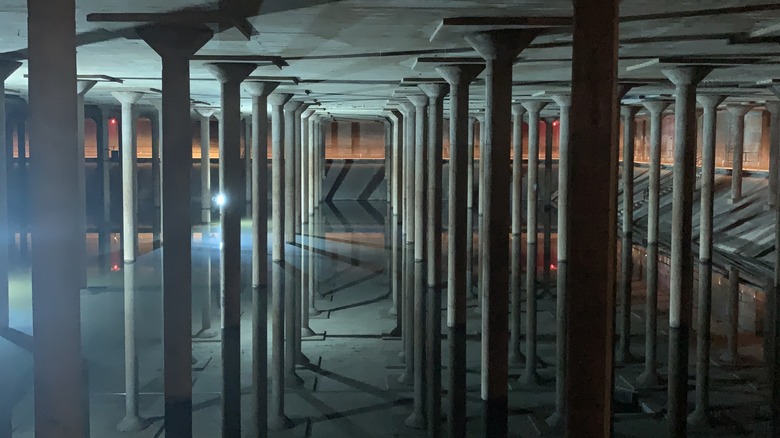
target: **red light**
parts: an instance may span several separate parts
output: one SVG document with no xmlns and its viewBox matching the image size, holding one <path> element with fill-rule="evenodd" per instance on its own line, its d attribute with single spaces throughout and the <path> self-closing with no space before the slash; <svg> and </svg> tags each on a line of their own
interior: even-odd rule
<svg viewBox="0 0 780 438">
<path fill-rule="evenodd" d="M 117 121 L 117 119 L 115 118 L 111 118 L 110 117 L 109 122 L 112 125 L 116 125 Z"/>
<path fill-rule="evenodd" d="M 118 265 L 114 264 L 113 266 L 112 264 L 111 271 L 116 272 L 120 270 L 120 267 Z"/>
<path fill-rule="evenodd" d="M 557 127 L 557 125 L 558 127 L 560 123 L 559 120 L 555 120 L 554 122 L 553 120 L 553 126 Z"/>
<path fill-rule="evenodd" d="M 557 270 L 557 266 L 555 264 L 551 264 L 550 267 L 551 270 Z"/>
</svg>

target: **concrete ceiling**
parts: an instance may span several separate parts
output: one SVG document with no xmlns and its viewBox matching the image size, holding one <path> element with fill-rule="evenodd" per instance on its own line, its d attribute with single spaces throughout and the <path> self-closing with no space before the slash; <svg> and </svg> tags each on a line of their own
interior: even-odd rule
<svg viewBox="0 0 780 438">
<path fill-rule="evenodd" d="M 283 57 L 289 65 L 282 69 L 264 62 L 254 74 L 258 76 L 281 76 L 301 78 L 299 84 L 282 87 L 307 100 L 317 99 L 325 109 L 335 114 L 375 114 L 384 109 L 403 78 L 435 78 L 434 63 L 415 65 L 418 56 L 477 56 L 458 34 L 446 33 L 429 40 L 443 18 L 462 16 L 572 16 L 570 0 L 483 1 L 479 0 L 397 0 L 392 2 L 372 0 L 265 0 L 257 13 L 247 19 L 258 32 L 248 40 L 234 27 L 219 33 L 197 55 L 271 55 Z M 758 0 L 626 0 L 621 2 L 620 56 L 619 77 L 647 82 L 631 90 L 628 98 L 670 94 L 672 89 L 661 73 L 662 63 L 634 70 L 629 68 L 662 57 L 732 58 L 754 56 L 748 65 L 730 65 L 714 70 L 703 87 L 709 91 L 728 94 L 732 100 L 764 101 L 775 97 L 755 82 L 780 77 L 780 43 L 732 44 L 732 39 L 743 35 L 780 36 L 780 5 Z M 87 94 L 87 103 L 116 105 L 109 92 L 119 89 L 147 90 L 160 88 L 160 58 L 141 40 L 124 38 L 137 23 L 87 22 L 88 13 L 156 13 L 195 7 L 216 8 L 218 3 L 189 0 L 78 0 L 76 21 L 81 44 L 78 49 L 78 74 L 83 75 L 106 75 L 122 79 L 124 83 L 101 82 Z M 565 92 L 570 78 L 571 36 L 565 31 L 537 38 L 514 65 L 514 99 L 541 93 Z M 23 61 L 26 56 L 26 1 L 6 0 L 0 7 L 0 53 Z M 213 106 L 219 104 L 219 85 L 204 67 L 204 61 L 191 61 L 192 98 Z M 7 88 L 26 96 L 26 64 L 7 80 Z M 474 108 L 479 108 L 484 89 L 480 80 L 471 88 Z M 249 97 L 244 95 L 243 110 L 249 112 Z M 256 0 L 246 0 L 241 4 L 256 8 Z M 160 96 L 150 91 L 151 98 Z"/>
</svg>

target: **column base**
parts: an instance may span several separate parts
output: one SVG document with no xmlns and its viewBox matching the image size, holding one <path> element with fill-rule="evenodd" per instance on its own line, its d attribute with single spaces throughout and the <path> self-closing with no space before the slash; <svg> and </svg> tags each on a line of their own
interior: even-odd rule
<svg viewBox="0 0 780 438">
<path fill-rule="evenodd" d="M 312 363 L 310 359 L 304 354 L 301 352 L 299 352 L 298 355 L 296 362 L 297 365 L 306 366 L 311 364 Z"/>
<path fill-rule="evenodd" d="M 210 339 L 215 338 L 219 336 L 219 332 L 215 330 L 209 328 L 205 328 L 198 332 L 195 337 L 199 338 L 200 339 Z"/>
<path fill-rule="evenodd" d="M 394 304 L 387 310 L 388 315 L 392 316 L 396 316 L 398 314 L 397 310 L 397 306 Z"/>
<path fill-rule="evenodd" d="M 410 373 L 404 372 L 398 377 L 397 382 L 404 385 L 412 385 L 413 383 L 413 375 Z"/>
<path fill-rule="evenodd" d="M 312 316 L 318 316 L 322 314 L 322 312 L 318 309 L 314 307 L 310 307 L 309 310 L 309 315 Z"/>
<path fill-rule="evenodd" d="M 508 361 L 509 365 L 514 366 L 522 366 L 526 363 L 526 359 L 525 355 L 520 352 L 511 352 L 509 355 L 509 359 Z"/>
<path fill-rule="evenodd" d="M 130 415 L 125 417 L 117 424 L 117 430 L 121 432 L 137 432 L 146 429 L 150 424 L 149 420 L 136 415 Z"/>
<path fill-rule="evenodd" d="M 292 428 L 293 423 L 287 416 L 283 415 L 273 415 L 268 417 L 268 426 L 269 430 L 279 431 Z"/>
<path fill-rule="evenodd" d="M 626 365 L 640 363 L 644 360 L 643 359 L 633 354 L 629 349 L 625 351 L 619 351 L 616 355 L 615 362 L 617 366 Z"/>
<path fill-rule="evenodd" d="M 728 204 L 731 205 L 739 203 L 741 200 L 741 198 L 729 198 L 727 201 Z"/>
<path fill-rule="evenodd" d="M 294 372 L 285 372 L 284 382 L 285 386 L 291 388 L 298 388 L 302 387 L 305 383 L 303 379 Z"/>
<path fill-rule="evenodd" d="M 690 429 L 694 431 L 707 431 L 712 428 L 710 416 L 705 409 L 701 409 L 697 407 L 687 418 L 687 423 Z"/>
<path fill-rule="evenodd" d="M 533 372 L 525 374 L 517 380 L 520 389 L 533 390 L 543 389 L 544 387 L 542 383 L 542 380 L 535 370 Z"/>
<path fill-rule="evenodd" d="M 551 429 L 556 430 L 562 430 L 565 424 L 565 416 L 561 411 L 556 411 L 548 417 L 545 422 Z"/>
</svg>

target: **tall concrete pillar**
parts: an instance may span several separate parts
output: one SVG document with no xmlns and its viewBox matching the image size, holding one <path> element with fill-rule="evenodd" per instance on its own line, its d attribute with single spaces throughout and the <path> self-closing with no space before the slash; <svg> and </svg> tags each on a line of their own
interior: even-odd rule
<svg viewBox="0 0 780 438">
<path fill-rule="evenodd" d="M 483 176 L 485 175 L 484 166 L 483 152 L 485 141 L 486 126 L 485 119 L 485 114 L 477 114 L 477 118 L 479 129 L 479 144 L 480 156 L 477 175 L 478 184 L 477 197 L 477 248 L 476 252 L 477 262 L 476 274 L 477 278 L 477 312 L 481 311 L 482 301 L 480 298 L 482 295 L 482 290 L 481 279 L 482 273 L 483 251 L 482 247 L 484 231 L 484 226 L 483 216 L 484 206 L 483 204 L 485 185 Z"/>
<path fill-rule="evenodd" d="M 389 209 L 390 218 L 388 225 L 390 229 L 385 231 L 390 234 L 390 244 L 389 246 L 391 254 L 389 260 L 391 269 L 389 274 L 390 278 L 392 303 L 388 310 L 388 314 L 396 316 L 396 328 L 392 330 L 400 335 L 400 330 L 402 327 L 402 296 L 399 264 L 401 263 L 398 242 L 399 238 L 398 213 L 398 201 L 395 197 L 399 192 L 397 185 L 399 180 L 398 170 L 399 156 L 399 143 L 400 139 L 396 136 L 402 122 L 402 117 L 399 111 L 390 111 L 387 116 L 390 121 L 390 127 L 389 131 L 391 156 L 387 159 L 392 162 L 391 166 L 391 173 L 387 184 L 392 188 L 390 197 L 388 201 L 390 204 Z"/>
<path fill-rule="evenodd" d="M 269 96 L 268 100 L 272 109 L 271 119 L 272 123 L 272 220 L 273 231 L 272 236 L 272 349 L 270 380 L 271 378 L 271 398 L 268 419 L 268 428 L 272 430 L 279 430 L 289 428 L 292 424 L 290 420 L 285 414 L 284 398 L 285 362 L 284 347 L 285 331 L 285 287 L 284 282 L 285 260 L 284 243 L 285 221 L 284 215 L 285 205 L 285 194 L 282 181 L 285 181 L 285 159 L 284 155 L 285 137 L 285 120 L 283 108 L 292 98 L 292 94 L 277 93 Z"/>
<path fill-rule="evenodd" d="M 415 192 L 416 165 L 415 140 L 416 107 L 410 101 L 400 103 L 406 122 L 404 126 L 405 130 L 404 153 L 405 161 L 404 165 L 405 193 L 406 193 L 404 227 L 405 231 L 404 246 L 403 284 L 404 292 L 404 308 L 402 312 L 403 318 L 402 322 L 404 343 L 404 358 L 405 368 L 398 381 L 403 384 L 413 384 L 414 368 L 416 362 L 414 358 L 415 350 L 415 338 L 416 322 L 415 305 L 414 256 Z"/>
<path fill-rule="evenodd" d="M 268 355 L 267 330 L 268 317 L 267 312 L 268 300 L 267 275 L 268 271 L 267 232 L 267 190 L 268 114 L 267 107 L 269 94 L 278 87 L 279 82 L 268 82 L 250 81 L 244 83 L 244 89 L 252 96 L 251 143 L 248 149 L 251 161 L 252 215 L 252 320 L 253 324 L 252 353 L 252 418 L 255 434 L 260 437 L 267 433 L 268 427 L 268 374 L 267 359 Z"/>
<path fill-rule="evenodd" d="M 648 212 L 647 237 L 646 290 L 645 319 L 645 338 L 644 369 L 637 380 L 636 386 L 640 388 L 650 388 L 658 385 L 660 381 L 657 369 L 657 348 L 658 268 L 658 236 L 659 228 L 661 151 L 663 112 L 669 107 L 669 102 L 657 100 L 643 101 L 643 105 L 650 115 L 650 143 L 648 199 L 647 208 Z"/>
<path fill-rule="evenodd" d="M 0 61 L 0 331 L 9 327 L 9 276 L 8 272 L 9 256 L 9 245 L 8 194 L 7 156 L 6 131 L 5 80 L 21 66 L 21 62 L 13 61 Z M 0 423 L 0 428 L 5 427 L 4 423 Z M 10 417 L 7 422 L 10 426 Z"/>
<path fill-rule="evenodd" d="M 304 111 L 307 111 L 309 104 L 303 103 L 295 112 L 295 128 L 294 132 L 295 138 L 294 148 L 295 160 L 294 170 L 295 174 L 294 185 L 294 193 L 295 213 L 294 222 L 296 235 L 301 235 L 301 249 L 300 260 L 303 260 L 304 255 L 302 226 L 301 221 L 302 216 L 301 211 L 301 197 L 302 168 L 301 162 L 302 158 L 302 116 Z M 302 340 L 303 298 L 304 293 L 303 285 L 307 283 L 305 280 L 306 274 L 304 266 L 300 266 L 297 271 L 299 275 L 293 283 L 295 292 L 293 296 L 294 300 L 295 331 L 294 340 L 294 351 L 293 355 L 297 364 L 303 365 L 310 363 L 309 359 L 301 352 Z M 294 273 L 291 271 L 287 271 L 288 276 Z"/>
<path fill-rule="evenodd" d="M 83 250 L 80 241 L 85 238 L 80 232 L 83 223 L 80 203 L 73 200 L 79 198 L 79 167 L 74 158 L 77 154 L 77 126 L 75 2 L 53 2 L 38 0 L 28 0 L 28 70 L 31 150 L 35 150 L 35 163 L 30 170 L 32 183 L 29 191 L 33 235 L 47 237 L 32 239 L 32 310 L 35 339 L 33 350 L 35 433 L 41 437 L 81 438 L 89 426 L 83 421 L 88 406 L 84 405 L 80 325 L 80 275 L 68 256 Z"/>
<path fill-rule="evenodd" d="M 142 430 L 148 426 L 148 422 L 139 416 L 138 399 L 139 392 L 138 375 L 138 359 L 136 349 L 135 310 L 135 263 L 137 255 L 137 148 L 136 115 L 133 105 L 144 95 L 136 92 L 124 91 L 111 93 L 122 105 L 122 133 L 123 141 L 122 158 L 122 194 L 124 285 L 124 309 L 125 375 L 125 399 L 126 411 L 124 417 L 117 426 L 118 431 L 127 432 Z"/>
<path fill-rule="evenodd" d="M 413 413 L 404 421 L 407 426 L 418 429 L 426 428 L 425 400 L 427 359 L 425 348 L 426 320 L 426 306 L 424 276 L 426 239 L 424 232 L 427 221 L 426 187 L 427 151 L 425 147 L 428 139 L 427 109 L 428 105 L 428 97 L 422 94 L 408 97 L 410 101 L 415 107 L 415 138 L 414 225 L 414 314 L 413 318 L 414 334 L 414 394 Z"/>
<path fill-rule="evenodd" d="M 162 186 L 163 176 L 162 153 L 163 145 L 162 141 L 163 137 L 162 110 L 162 98 L 149 99 L 155 109 L 156 115 L 151 118 L 157 121 L 152 124 L 152 145 L 153 201 L 155 217 L 153 221 L 153 232 L 154 248 L 156 249 L 162 246 L 164 238 L 164 234 L 162 230 L 163 216 L 162 204 L 163 193 Z"/>
<path fill-rule="evenodd" d="M 508 378 L 508 317 L 506 308 L 509 298 L 507 287 L 510 281 L 508 273 L 510 217 L 506 207 L 511 179 L 508 163 L 510 157 L 512 64 L 517 56 L 537 35 L 538 29 L 500 30 L 475 33 L 466 36 L 466 40 L 486 61 L 486 83 L 485 140 L 481 157 L 485 162 L 483 180 L 485 184 L 483 207 L 484 234 L 480 237 L 483 254 L 480 276 L 482 301 L 482 389 L 483 417 L 485 425 L 484 434 L 487 438 L 507 436 L 508 413 L 507 400 Z"/>
<path fill-rule="evenodd" d="M 615 211 L 615 194 L 612 190 L 611 177 L 612 169 L 617 163 L 612 151 L 617 145 L 615 135 L 617 115 L 618 0 L 573 0 L 574 19 L 573 23 L 571 113 L 569 163 L 577 163 L 569 168 L 568 193 L 558 201 L 565 204 L 568 227 L 566 285 L 576 285 L 577 293 L 568 294 L 565 315 L 567 325 L 566 346 L 566 375 L 578 377 L 566 380 L 565 415 L 566 435 L 571 436 L 609 436 L 612 432 L 613 355 L 614 337 L 614 297 L 608 293 L 614 281 Z M 589 221 L 576 220 L 588 213 Z"/>
<path fill-rule="evenodd" d="M 401 154 L 403 147 L 403 130 L 404 120 L 402 115 L 398 110 L 391 111 L 393 121 L 392 142 L 392 183 L 393 191 L 392 210 L 396 224 L 401 224 L 402 220 L 403 200 L 403 184 L 402 180 L 403 172 L 403 158 Z"/>
<path fill-rule="evenodd" d="M 768 188 L 769 186 L 767 205 L 770 210 L 774 210 L 777 204 L 776 203 L 778 196 L 778 185 L 780 162 L 780 103 L 776 102 L 766 102 L 764 105 L 770 117 L 770 133 L 769 156 L 769 163 Z"/>
<path fill-rule="evenodd" d="M 699 278 L 697 317 L 697 325 L 696 396 L 695 411 L 688 416 L 688 423 L 692 426 L 698 428 L 709 425 L 709 377 L 711 332 L 710 327 L 712 292 L 712 261 L 714 182 L 716 137 L 717 107 L 724 100 L 724 96 L 712 95 L 698 95 L 697 100 L 704 110 L 702 152 L 701 197 L 699 238 Z"/>
<path fill-rule="evenodd" d="M 310 287 L 310 278 L 312 274 L 312 265 L 309 263 L 311 254 L 313 254 L 312 243 L 312 237 L 308 230 L 304 230 L 303 226 L 308 223 L 307 205 L 308 191 L 308 181 L 310 176 L 308 172 L 309 162 L 311 158 L 308 148 L 309 142 L 309 118 L 313 116 L 314 110 L 308 109 L 302 113 L 301 120 L 301 138 L 300 143 L 301 168 L 300 172 L 301 178 L 300 182 L 301 192 L 301 209 L 300 219 L 302 223 L 301 244 L 301 298 L 300 309 L 301 321 L 299 325 L 300 335 L 298 338 L 298 349 L 300 353 L 300 347 L 301 337 L 309 337 L 316 334 L 310 327 L 310 314 L 312 299 L 314 288 Z"/>
<path fill-rule="evenodd" d="M 166 435 L 177 436 L 192 436 L 192 402 L 191 331 L 192 327 L 190 183 L 192 163 L 192 138 L 190 113 L 189 58 L 214 35 L 207 27 L 189 27 L 156 25 L 139 29 L 138 34 L 162 57 L 162 169 L 162 234 L 165 245 L 163 256 L 163 341 L 165 418 Z"/>
<path fill-rule="evenodd" d="M 285 129 L 285 176 L 284 186 L 285 200 L 285 229 L 284 242 L 288 244 L 295 243 L 296 191 L 296 151 L 296 113 L 303 104 L 298 101 L 289 101 L 284 108 L 285 121 L 284 125 Z"/>
<path fill-rule="evenodd" d="M 23 259 L 27 259 L 29 250 L 29 235 L 31 223 L 29 198 L 30 194 L 30 177 L 28 138 L 26 133 L 27 127 L 27 120 L 26 116 L 22 116 L 17 122 L 17 160 L 18 178 L 17 182 L 19 190 L 21 194 L 20 210 L 18 215 L 19 219 L 19 228 L 20 254 Z"/>
<path fill-rule="evenodd" d="M 727 109 L 730 115 L 729 138 L 729 145 L 732 150 L 732 168 L 731 191 L 730 203 L 738 203 L 742 198 L 742 174 L 744 154 L 744 131 L 745 115 L 753 108 L 748 105 L 728 105 Z"/>
<path fill-rule="evenodd" d="M 547 117 L 544 119 L 545 125 L 545 149 L 544 172 L 543 176 L 544 180 L 544 190 L 542 202 L 543 206 L 542 213 L 543 245 L 542 296 L 552 296 L 551 290 L 552 272 L 552 225 L 553 213 L 551 204 L 552 200 L 553 184 L 552 172 L 553 164 L 552 160 L 553 140 L 553 128 L 556 117 Z"/>
<path fill-rule="evenodd" d="M 302 117 L 303 113 L 311 105 L 303 103 L 295 112 L 295 164 L 294 168 L 295 172 L 295 188 L 294 192 L 295 210 L 295 234 L 301 234 L 301 224 L 302 216 L 301 212 L 302 186 L 302 154 Z"/>
<path fill-rule="evenodd" d="M 221 84 L 221 104 L 222 122 L 220 126 L 220 132 L 223 142 L 220 146 L 220 171 L 219 176 L 220 194 L 224 196 L 224 201 L 220 207 L 221 243 L 221 263 L 220 276 L 222 309 L 222 437 L 241 437 L 241 389 L 240 374 L 241 348 L 240 344 L 241 286 L 241 218 L 244 207 L 244 191 L 241 183 L 240 128 L 241 123 L 240 102 L 240 85 L 256 69 L 256 65 L 244 63 L 215 63 L 205 65 Z"/>
<path fill-rule="evenodd" d="M 690 328 L 692 317 L 692 298 L 693 276 L 691 241 L 692 235 L 692 211 L 695 170 L 696 148 L 688 146 L 696 143 L 696 115 L 695 111 L 696 85 L 712 71 L 710 67 L 697 66 L 664 69 L 663 73 L 675 86 L 675 134 L 673 186 L 672 230 L 671 247 L 671 278 L 670 283 L 668 393 L 669 431 L 671 437 L 686 437 L 687 400 L 688 386 L 688 352 Z"/>
<path fill-rule="evenodd" d="M 243 119 L 243 126 L 244 160 L 245 170 L 244 168 L 245 184 L 245 197 L 246 211 L 248 216 L 251 217 L 252 211 L 252 161 L 251 152 L 252 124 L 252 113 L 245 116 L 242 113 Z"/>
<path fill-rule="evenodd" d="M 195 109 L 200 116 L 200 142 L 201 154 L 200 167 L 201 171 L 200 175 L 201 189 L 201 222 L 208 225 L 211 221 L 211 180 L 210 163 L 211 159 L 210 154 L 210 119 L 215 111 L 208 109 Z"/>
<path fill-rule="evenodd" d="M 740 271 L 738 267 L 731 265 L 729 268 L 728 282 L 729 280 L 729 295 L 727 313 L 727 346 L 726 351 L 719 357 L 720 361 L 729 364 L 735 364 L 740 362 L 741 358 L 739 354 L 739 318 L 740 308 L 739 304 L 740 298 Z"/>
<path fill-rule="evenodd" d="M 641 107 L 627 105 L 621 107 L 621 116 L 623 123 L 623 169 L 622 173 L 623 203 L 623 212 L 621 258 L 620 291 L 620 308 L 621 322 L 615 362 L 622 364 L 633 363 L 636 359 L 630 350 L 631 332 L 631 308 L 633 265 L 633 236 L 634 170 L 635 137 L 636 129 L 634 117 Z"/>
<path fill-rule="evenodd" d="M 110 251 L 110 237 L 112 228 L 111 211 L 111 183 L 110 179 L 111 161 L 111 155 L 109 147 L 110 111 L 109 107 L 101 106 L 100 130 L 101 134 L 98 138 L 98 142 L 97 146 L 100 151 L 100 161 L 101 184 L 100 188 L 101 210 L 101 229 L 99 235 L 99 252 L 103 258 L 102 269 L 107 268 L 108 262 L 107 262 Z"/>
<path fill-rule="evenodd" d="M 769 430 L 770 436 L 780 436 L 780 353 L 780 316 L 780 299 L 777 298 L 777 291 L 780 291 L 780 252 L 776 252 L 774 262 L 773 290 L 769 297 L 767 304 L 767 309 L 770 314 L 769 340 L 770 360 L 769 367 L 771 370 L 769 374 L 771 416 Z M 775 209 L 775 247 L 780 249 L 780 210 Z M 777 199 L 775 205 L 777 206 L 780 199 Z"/>
<path fill-rule="evenodd" d="M 512 104 L 513 125 L 512 144 L 514 156 L 512 166 L 511 235 L 511 242 L 512 248 L 511 257 L 510 302 L 511 306 L 509 364 L 519 366 L 524 363 L 525 357 L 521 351 L 522 299 L 521 295 L 522 269 L 522 190 L 523 170 L 522 119 L 527 110 L 520 104 Z"/>
<path fill-rule="evenodd" d="M 311 174 L 309 165 L 312 160 L 310 149 L 310 140 L 313 133 L 310 131 L 311 121 L 314 114 L 314 109 L 308 109 L 301 115 L 301 142 L 300 147 L 301 161 L 301 169 L 300 173 L 301 177 L 300 186 L 301 194 L 301 223 L 304 224 L 308 223 L 308 218 L 309 214 L 308 205 Z"/>
<path fill-rule="evenodd" d="M 474 227 L 473 223 L 474 209 L 474 168 L 475 164 L 474 159 L 474 153 L 475 127 L 477 120 L 475 116 L 469 116 L 468 127 L 468 152 L 467 181 L 466 185 L 467 197 L 466 201 L 467 205 L 467 211 L 466 228 L 467 238 L 465 251 L 467 263 L 466 268 L 467 297 L 470 299 L 477 299 L 474 289 L 473 273 L 474 269 Z"/>
<path fill-rule="evenodd" d="M 466 438 L 466 379 L 467 375 L 466 364 L 467 295 L 469 287 L 466 276 L 468 260 L 465 252 L 467 241 L 472 235 L 466 227 L 469 212 L 466 201 L 468 188 L 466 175 L 471 164 L 469 150 L 471 143 L 469 139 L 470 126 L 474 126 L 469 117 L 469 85 L 485 68 L 480 65 L 461 64 L 440 66 L 435 69 L 450 85 L 450 144 L 448 214 L 448 253 L 447 280 L 448 296 L 447 317 L 449 356 L 449 374 L 447 391 L 448 397 L 447 411 L 448 438 Z"/>
<path fill-rule="evenodd" d="M 80 214 L 81 222 L 79 229 L 84 238 L 79 240 L 81 246 L 79 250 L 77 259 L 79 272 L 81 276 L 80 285 L 82 289 L 86 288 L 88 280 L 87 278 L 86 247 L 86 191 L 85 150 L 84 146 L 85 140 L 85 116 L 84 112 L 85 98 L 85 94 L 95 86 L 98 81 L 90 80 L 78 80 L 76 83 L 77 101 L 77 144 L 78 148 L 77 155 L 79 170 L 79 192 L 78 203 L 82 213 Z"/>
<path fill-rule="evenodd" d="M 536 293 L 537 271 L 538 199 L 538 173 L 539 143 L 540 139 L 539 132 L 540 112 L 546 106 L 548 102 L 536 101 L 527 101 L 522 104 L 528 112 L 529 136 L 528 146 L 529 150 L 528 166 L 527 227 L 526 306 L 526 335 L 525 374 L 522 379 L 522 385 L 533 387 L 538 385 L 540 380 L 536 371 L 537 353 L 537 297 Z"/>
<path fill-rule="evenodd" d="M 443 100 L 449 90 L 448 84 L 420 84 L 420 89 L 428 96 L 429 108 L 427 148 L 428 155 L 426 188 L 427 214 L 426 239 L 427 287 L 426 295 L 427 301 L 426 320 L 427 387 L 426 391 L 427 401 L 428 436 L 440 436 L 441 402 L 441 315 L 442 221 L 442 181 L 443 153 Z"/>
<path fill-rule="evenodd" d="M 569 173 L 569 111 L 572 99 L 567 95 L 557 95 L 552 98 L 559 108 L 559 146 L 558 169 L 557 250 L 557 262 L 556 281 L 557 285 L 556 304 L 556 354 L 555 377 L 556 381 L 555 400 L 555 412 L 546 419 L 547 424 L 554 428 L 561 428 L 565 420 L 566 392 L 565 384 L 566 380 L 566 332 L 567 328 L 566 315 L 568 301 L 567 294 L 567 244 L 569 239 L 568 232 L 567 212 L 568 206 L 565 201 L 568 197 Z"/>
</svg>

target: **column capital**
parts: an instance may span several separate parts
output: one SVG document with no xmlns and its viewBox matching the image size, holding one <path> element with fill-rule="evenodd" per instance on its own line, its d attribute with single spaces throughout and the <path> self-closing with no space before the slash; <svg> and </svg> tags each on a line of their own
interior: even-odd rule
<svg viewBox="0 0 780 438">
<path fill-rule="evenodd" d="M 485 66 L 482 64 L 450 64 L 446 65 L 442 65 L 435 68 L 439 75 L 449 83 L 453 87 L 470 84 L 484 70 Z"/>
<path fill-rule="evenodd" d="M 77 95 L 83 96 L 97 84 L 97 80 L 77 80 L 76 85 L 77 83 Z"/>
<path fill-rule="evenodd" d="M 284 105 L 283 109 L 284 109 L 285 113 L 290 113 L 294 115 L 297 110 L 304 104 L 300 101 L 294 100 L 288 100 Z M 291 97 L 292 99 L 292 95 L 290 95 Z"/>
<path fill-rule="evenodd" d="M 430 103 L 435 101 L 437 102 L 441 102 L 449 91 L 449 85 L 442 83 L 430 83 L 426 84 L 421 84 L 417 87 L 428 97 Z"/>
<path fill-rule="evenodd" d="M 405 112 L 407 116 L 415 111 L 415 107 L 413 103 L 412 102 L 407 100 L 408 101 L 402 101 L 400 104 L 400 110 L 403 112 L 401 113 Z"/>
<path fill-rule="evenodd" d="M 193 111 L 196 113 L 201 117 L 209 120 L 214 113 L 214 109 L 208 108 L 193 108 Z"/>
<path fill-rule="evenodd" d="M 222 84 L 233 83 L 240 83 L 250 75 L 257 68 L 257 64 L 245 63 L 237 63 L 219 62 L 217 63 L 208 63 L 204 65 Z"/>
<path fill-rule="evenodd" d="M 308 103 L 301 102 L 299 106 L 295 109 L 295 113 L 296 117 L 300 116 L 309 108 L 310 104 Z"/>
<path fill-rule="evenodd" d="M 204 46 L 213 36 L 213 31 L 205 25 L 196 26 L 188 25 L 162 24 L 140 27 L 136 32 L 150 47 L 162 57 L 176 56 L 189 58 Z"/>
<path fill-rule="evenodd" d="M 316 112 L 316 110 L 312 108 L 307 108 L 306 110 L 302 112 L 301 117 L 305 119 L 313 116 Z"/>
<path fill-rule="evenodd" d="M 545 101 L 533 100 L 528 101 L 524 101 L 520 104 L 528 111 L 529 115 L 534 115 L 538 116 L 541 111 L 549 104 Z"/>
<path fill-rule="evenodd" d="M 256 97 L 266 97 L 270 95 L 280 84 L 279 82 L 259 81 L 245 81 L 243 85 L 244 90 L 248 92 L 251 96 Z"/>
<path fill-rule="evenodd" d="M 755 107 L 751 104 L 728 104 L 726 107 L 727 111 L 733 116 L 738 117 L 743 117 L 750 111 Z"/>
<path fill-rule="evenodd" d="M 646 100 L 641 102 L 642 106 L 652 115 L 650 116 L 656 115 L 660 115 L 664 111 L 670 106 L 671 102 L 666 101 L 662 100 Z"/>
<path fill-rule="evenodd" d="M 525 29 L 502 29 L 478 32 L 465 36 L 466 41 L 486 60 L 497 60 L 501 58 L 513 60 L 544 30 L 540 28 L 527 28 Z"/>
<path fill-rule="evenodd" d="M 662 72 L 675 86 L 698 85 L 713 69 L 713 67 L 704 65 L 699 65 L 697 66 L 685 66 L 663 69 Z"/>
<path fill-rule="evenodd" d="M 115 91 L 111 93 L 113 97 L 119 101 L 123 105 L 133 105 L 144 96 L 144 93 L 131 91 Z"/>
<path fill-rule="evenodd" d="M 20 67 L 22 63 L 18 61 L 6 60 L 0 60 L 0 82 L 3 82 Z"/>
<path fill-rule="evenodd" d="M 284 93 L 277 93 L 273 94 L 269 94 L 268 101 L 273 107 L 282 107 L 286 105 L 292 98 L 294 94 Z"/>
<path fill-rule="evenodd" d="M 407 96 L 407 97 L 412 104 L 417 108 L 423 108 L 427 106 L 428 104 L 429 99 L 427 95 L 422 94 L 420 95 L 413 95 Z"/>
<path fill-rule="evenodd" d="M 622 105 L 620 109 L 620 113 L 622 118 L 632 118 L 638 113 L 641 108 L 640 106 L 634 105 Z"/>
<path fill-rule="evenodd" d="M 514 116 L 518 116 L 522 117 L 526 112 L 526 108 L 521 104 L 517 103 L 518 104 L 512 104 L 511 109 L 512 115 Z"/>
<path fill-rule="evenodd" d="M 480 125 L 483 125 L 485 122 L 485 116 L 484 111 L 483 113 L 479 113 L 474 116 L 477 121 Z"/>
<path fill-rule="evenodd" d="M 763 105 L 770 114 L 775 115 L 780 114 L 780 102 L 776 101 L 768 101 Z"/>
<path fill-rule="evenodd" d="M 696 99 L 698 104 L 702 107 L 705 112 L 710 111 L 716 110 L 719 105 L 725 100 L 725 96 L 720 95 L 708 94 L 699 94 Z"/>
<path fill-rule="evenodd" d="M 563 94 L 561 95 L 555 95 L 551 96 L 552 100 L 562 109 L 567 108 L 571 106 L 571 96 L 567 94 Z"/>
</svg>

